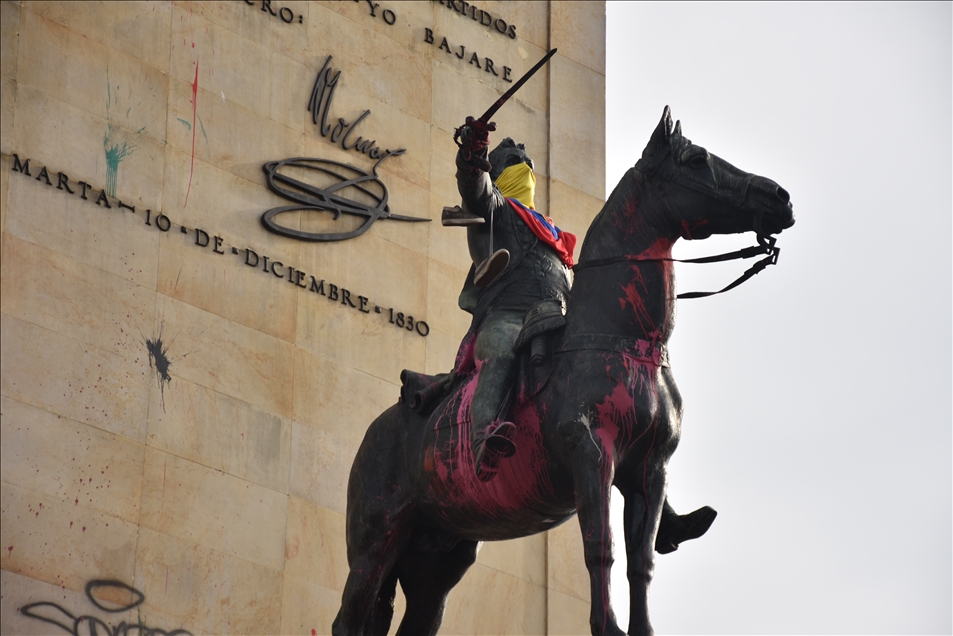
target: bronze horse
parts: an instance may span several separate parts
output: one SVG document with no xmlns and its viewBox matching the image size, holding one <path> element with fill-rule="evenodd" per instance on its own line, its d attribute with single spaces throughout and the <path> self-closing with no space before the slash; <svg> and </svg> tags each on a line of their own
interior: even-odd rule
<svg viewBox="0 0 953 636">
<path fill-rule="evenodd" d="M 674 241 L 756 230 L 762 239 L 795 223 L 788 193 L 771 180 L 742 172 L 683 137 L 667 106 L 640 160 L 623 178 L 591 225 L 581 251 L 563 328 L 551 334 L 549 374 L 525 362 L 509 419 L 517 424 L 517 454 L 502 461 L 494 478 L 482 482 L 475 473 L 470 443 L 469 410 L 478 373 L 472 362 L 472 333 L 460 348 L 451 392 L 424 417 L 404 403 L 389 408 L 370 425 L 353 465 L 348 486 L 347 545 L 350 570 L 333 634 L 386 634 L 391 622 L 397 581 L 408 602 L 399 635 L 435 634 L 440 626 L 448 593 L 475 561 L 480 541 L 513 539 L 551 529 L 578 514 L 591 590 L 591 633 L 621 634 L 609 599 L 609 571 L 613 560 L 609 521 L 609 492 L 614 484 L 625 498 L 625 541 L 630 589 L 629 634 L 651 633 L 646 595 L 654 566 L 654 548 L 665 496 L 667 463 L 679 440 L 682 403 L 664 352 L 673 327 L 676 294 L 671 255 Z"/>
</svg>

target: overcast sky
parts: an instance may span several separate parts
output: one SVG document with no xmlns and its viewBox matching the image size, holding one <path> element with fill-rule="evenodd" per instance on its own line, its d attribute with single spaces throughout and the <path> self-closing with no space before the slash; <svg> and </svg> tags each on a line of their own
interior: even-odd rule
<svg viewBox="0 0 953 636">
<path fill-rule="evenodd" d="M 951 4 L 710 4 L 635 4 L 607 2 L 607 193 L 639 156 L 667 103 L 689 139 L 742 169 L 774 179 L 791 193 L 798 223 L 779 237 L 780 263 L 734 291 L 716 298 L 681 301 L 671 348 L 672 368 L 686 404 L 682 441 L 670 465 L 670 501 L 683 513 L 707 503 L 720 512 L 708 535 L 658 559 L 650 604 L 658 633 L 951 633 L 953 629 L 951 374 L 951 240 L 953 233 L 951 142 Z M 677 265 L 680 291 L 719 288 L 740 274 L 745 265 Z M 752 235 L 678 245 L 676 256 L 697 256 L 751 243 Z M 614 593 L 621 625 L 627 620 L 627 587 L 620 559 L 614 573 Z"/>
</svg>

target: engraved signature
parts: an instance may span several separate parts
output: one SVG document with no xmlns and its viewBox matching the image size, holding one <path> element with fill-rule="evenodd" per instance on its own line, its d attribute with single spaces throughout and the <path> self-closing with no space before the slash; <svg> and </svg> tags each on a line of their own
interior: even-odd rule
<svg viewBox="0 0 953 636">
<path fill-rule="evenodd" d="M 265 228 L 280 235 L 307 241 L 339 241 L 356 237 L 366 232 L 376 220 L 385 219 L 414 222 L 430 221 L 430 219 L 400 215 L 391 213 L 388 204 L 388 192 L 376 173 L 377 167 L 384 158 L 405 153 L 405 149 L 399 149 L 381 157 L 370 173 L 350 165 L 330 160 L 300 157 L 268 162 L 263 167 L 269 189 L 281 196 L 298 204 L 273 208 L 262 214 L 261 221 Z M 336 221 L 344 214 L 354 215 L 365 219 L 359 227 L 350 231 L 340 232 L 310 232 L 281 225 L 275 220 L 278 215 L 295 211 L 315 211 L 331 213 Z M 306 175 L 328 183 L 324 187 L 301 180 Z M 352 196 L 343 196 L 346 189 L 352 189 Z"/>
</svg>

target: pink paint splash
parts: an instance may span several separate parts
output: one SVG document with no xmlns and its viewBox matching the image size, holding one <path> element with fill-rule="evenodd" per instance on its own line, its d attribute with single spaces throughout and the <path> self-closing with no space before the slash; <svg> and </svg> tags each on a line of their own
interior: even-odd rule
<svg viewBox="0 0 953 636">
<path fill-rule="evenodd" d="M 517 455 L 502 462 L 496 477 L 488 482 L 479 481 L 474 469 L 472 449 L 470 444 L 471 410 L 477 375 L 473 373 L 458 395 L 458 400 L 446 404 L 443 413 L 434 421 L 438 434 L 433 447 L 427 450 L 425 461 L 432 476 L 431 486 L 442 498 L 490 517 L 504 516 L 525 506 L 527 502 L 537 497 L 547 486 L 540 481 L 544 472 L 540 467 L 543 457 L 541 426 L 540 416 L 532 406 L 524 405 L 512 413 L 517 429 L 516 437 Z M 475 366 L 477 371 L 483 362 L 476 359 Z"/>
<path fill-rule="evenodd" d="M 191 131 L 192 135 L 191 150 L 190 175 L 185 202 L 183 207 L 187 207 L 188 200 L 191 186 L 194 166 L 196 127 L 197 111 L 197 97 L 199 70 L 199 60 L 195 61 L 195 75 L 194 80 L 191 86 L 192 92 L 192 97 L 191 101 L 193 112 L 193 118 Z"/>
</svg>

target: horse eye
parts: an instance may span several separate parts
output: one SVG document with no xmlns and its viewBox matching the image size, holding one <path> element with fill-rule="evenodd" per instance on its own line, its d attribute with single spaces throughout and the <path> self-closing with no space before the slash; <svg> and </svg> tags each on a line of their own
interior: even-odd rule
<svg viewBox="0 0 953 636">
<path fill-rule="evenodd" d="M 690 159 L 688 163 L 690 168 L 697 169 L 703 168 L 707 166 L 707 158 L 703 155 L 696 155 Z"/>
</svg>

